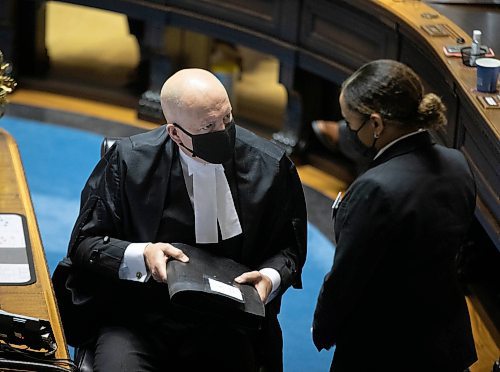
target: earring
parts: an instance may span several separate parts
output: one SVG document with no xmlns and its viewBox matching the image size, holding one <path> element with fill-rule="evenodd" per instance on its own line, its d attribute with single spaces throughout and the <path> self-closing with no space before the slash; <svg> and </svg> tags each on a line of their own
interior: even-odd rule
<svg viewBox="0 0 500 372">
<path fill-rule="evenodd" d="M 380 134 L 374 133 L 374 138 L 377 139 L 380 137 Z"/>
</svg>

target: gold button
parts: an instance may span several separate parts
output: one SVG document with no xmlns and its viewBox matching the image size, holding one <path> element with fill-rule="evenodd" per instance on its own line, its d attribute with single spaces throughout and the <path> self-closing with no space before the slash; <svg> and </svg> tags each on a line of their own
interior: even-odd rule
<svg viewBox="0 0 500 372">
<path fill-rule="evenodd" d="M 142 277 L 142 273 L 141 272 L 137 272 L 136 274 L 136 278 L 139 279 Z"/>
</svg>

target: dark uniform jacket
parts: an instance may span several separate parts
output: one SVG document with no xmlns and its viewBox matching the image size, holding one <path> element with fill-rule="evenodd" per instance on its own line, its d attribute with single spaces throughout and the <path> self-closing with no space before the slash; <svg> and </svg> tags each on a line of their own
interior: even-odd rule
<svg viewBox="0 0 500 372">
<path fill-rule="evenodd" d="M 469 317 L 465 299 L 456 277 L 455 256 L 472 219 L 475 206 L 475 184 L 467 163 L 459 151 L 434 144 L 426 131 L 401 140 L 390 147 L 373 161 L 370 168 L 351 185 L 340 205 L 334 222 L 337 244 L 333 267 L 325 278 L 314 315 L 313 338 L 318 349 L 336 346 L 332 367 L 333 371 L 462 371 L 476 360 Z"/>
<path fill-rule="evenodd" d="M 96 327 L 123 315 L 124 319 L 130 319 L 144 311 L 152 320 L 163 313 L 168 301 L 155 302 L 157 298 L 169 299 L 167 287 L 150 280 L 145 284 L 118 279 L 118 272 L 126 247 L 132 242 L 180 242 L 194 245 L 194 213 L 190 204 L 181 170 L 177 145 L 169 138 L 164 126 L 149 132 L 121 140 L 108 151 L 95 168 L 82 192 L 80 213 L 71 236 L 67 258 L 61 262 L 53 278 L 68 343 L 78 345 L 94 336 Z M 302 187 L 294 165 L 280 148 L 237 126 L 234 158 L 224 166 L 242 228 L 243 234 L 215 246 L 208 245 L 206 249 L 220 249 L 220 253 L 256 270 L 266 267 L 277 269 L 281 277 L 280 294 L 266 306 L 266 321 L 261 331 L 266 356 L 281 364 L 282 339 L 277 319 L 282 294 L 290 285 L 301 289 L 301 273 L 306 254 L 306 211 Z"/>
</svg>

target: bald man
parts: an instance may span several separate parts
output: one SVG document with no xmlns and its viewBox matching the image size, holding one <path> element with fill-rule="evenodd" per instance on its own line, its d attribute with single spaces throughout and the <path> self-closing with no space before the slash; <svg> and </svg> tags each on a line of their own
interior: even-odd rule
<svg viewBox="0 0 500 372">
<path fill-rule="evenodd" d="M 233 371 L 282 370 L 282 338 L 277 318 L 283 293 L 291 286 L 301 289 L 301 273 L 306 254 L 306 212 L 302 188 L 295 168 L 282 149 L 235 124 L 230 101 L 222 84 L 208 70 L 186 69 L 176 73 L 165 82 L 161 92 L 161 102 L 167 124 L 149 132 L 121 140 L 109 150 L 95 168 L 82 192 L 81 210 L 73 231 L 66 260 L 71 266 L 69 277 L 64 279 L 63 288 L 71 291 L 71 303 L 61 313 L 71 313 L 64 325 L 70 344 L 95 343 L 94 371 L 229 370 Z M 185 243 L 228 257 L 249 267 L 250 271 L 236 278 L 236 282 L 254 285 L 266 307 L 265 321 L 259 332 L 238 328 L 216 317 L 194 316 L 171 305 L 166 284 L 166 261 L 174 259 L 188 263 L 189 256 L 172 246 L 173 242 Z"/>
</svg>

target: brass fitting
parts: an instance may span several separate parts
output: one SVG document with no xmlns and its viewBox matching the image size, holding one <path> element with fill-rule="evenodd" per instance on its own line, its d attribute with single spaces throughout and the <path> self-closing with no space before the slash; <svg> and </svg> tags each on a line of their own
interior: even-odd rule
<svg viewBox="0 0 500 372">
<path fill-rule="evenodd" d="M 5 106 L 7 102 L 7 95 L 12 92 L 15 88 L 17 84 L 14 79 L 10 77 L 12 69 L 9 63 L 4 63 L 3 53 L 0 50 L 0 118 L 4 115 Z"/>
</svg>

